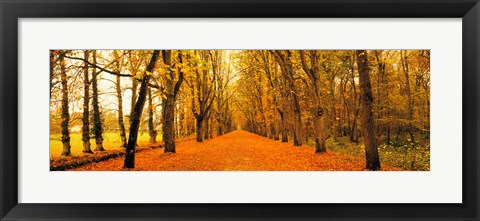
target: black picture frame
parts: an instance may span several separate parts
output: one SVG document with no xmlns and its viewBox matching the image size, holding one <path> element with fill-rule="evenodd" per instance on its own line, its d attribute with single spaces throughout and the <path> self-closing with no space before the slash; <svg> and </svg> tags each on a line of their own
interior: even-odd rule
<svg viewBox="0 0 480 221">
<path fill-rule="evenodd" d="M 480 30 L 480 5 L 477 0 L 295 0 L 165 0 L 120 0 L 116 1 L 102 0 L 98 1 L 90 0 L 0 0 L 1 30 L 0 118 L 0 172 L 0 220 L 188 220 L 195 219 L 200 220 L 223 219 L 238 220 L 373 220 L 479 220 L 479 126 L 479 96 Z M 422 18 L 429 17 L 434 18 L 453 17 L 462 18 L 463 60 L 462 72 L 463 114 L 463 203 L 459 204 L 30 204 L 18 203 L 18 128 L 18 92 L 18 18 L 53 18 L 64 18 L 86 17 L 90 18 L 179 17 L 211 17 L 215 18 L 234 17 L 350 17 L 361 17 L 382 18 L 393 17 Z"/>
</svg>

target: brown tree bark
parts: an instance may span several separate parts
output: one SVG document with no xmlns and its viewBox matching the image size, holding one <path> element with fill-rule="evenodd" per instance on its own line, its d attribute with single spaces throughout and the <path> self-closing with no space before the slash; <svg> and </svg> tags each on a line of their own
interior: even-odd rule
<svg viewBox="0 0 480 221">
<path fill-rule="evenodd" d="M 125 124 L 124 126 L 123 109 L 123 102 L 121 86 L 121 80 L 120 76 L 117 76 L 116 79 L 116 88 L 118 103 L 118 124 L 120 129 L 120 133 L 121 143 L 122 141 L 121 147 L 125 148 L 127 144 L 126 133 Z"/>
<path fill-rule="evenodd" d="M 213 139 L 213 123 L 212 116 L 209 116 L 209 139 Z"/>
<path fill-rule="evenodd" d="M 69 111 L 68 86 L 68 78 L 66 73 L 65 62 L 63 55 L 66 52 L 62 52 L 59 59 L 60 65 L 60 70 L 62 90 L 62 106 L 61 122 L 62 142 L 63 148 L 62 155 L 66 156 L 70 156 L 71 154 L 70 138 L 69 129 L 69 122 L 70 118 Z"/>
<path fill-rule="evenodd" d="M 173 66 L 172 57 L 172 50 L 162 50 L 162 55 L 164 64 L 166 65 L 168 69 L 166 72 L 167 75 L 165 85 L 165 97 L 162 101 L 163 125 L 162 124 L 164 147 L 165 145 L 164 151 L 165 153 L 169 152 L 174 153 L 176 152 L 175 147 L 175 130 L 174 126 L 175 114 L 175 104 L 177 95 L 179 91 L 184 78 L 184 74 L 181 69 L 180 65 L 177 65 L 178 78 L 175 83 L 175 71 Z M 178 59 L 179 63 L 183 63 L 182 53 L 179 50 L 178 55 Z"/>
<path fill-rule="evenodd" d="M 284 112 L 280 112 L 281 124 L 281 142 L 288 142 L 288 139 L 287 120 Z"/>
<path fill-rule="evenodd" d="M 104 151 L 103 144 L 103 135 L 102 137 L 103 130 L 101 120 L 100 107 L 99 109 L 98 91 L 98 87 L 96 69 L 97 68 L 93 67 L 93 76 L 91 80 L 92 82 L 92 90 L 93 118 L 93 131 L 95 138 L 96 142 L 96 146 L 95 150 L 98 151 Z M 93 64 L 96 65 L 96 52 L 94 49 L 92 52 L 93 60 Z"/>
<path fill-rule="evenodd" d="M 203 116 L 198 116 L 200 117 L 196 117 L 196 141 L 199 142 L 203 142 L 203 130 L 204 132 L 203 125 L 204 125 L 203 120 Z"/>
<path fill-rule="evenodd" d="M 54 81 L 53 83 L 54 76 L 54 72 L 57 61 L 55 58 L 55 55 L 59 52 L 55 50 L 50 50 L 50 64 L 49 68 L 50 78 L 50 94 L 49 92 L 50 97 L 49 97 L 51 100 L 51 96 L 53 91 Z"/>
<path fill-rule="evenodd" d="M 116 77 L 116 89 L 117 99 L 118 105 L 117 103 L 118 112 L 117 110 L 118 116 L 118 124 L 120 131 L 121 147 L 124 148 L 126 147 L 127 143 L 126 135 L 126 131 L 124 123 L 123 110 L 123 99 L 121 85 L 121 78 L 118 74 Z M 116 71 L 120 73 L 121 71 L 120 65 L 120 61 L 116 61 Z M 116 52 L 114 52 L 116 57 L 118 57 L 117 56 Z"/>
<path fill-rule="evenodd" d="M 125 157 L 124 166 L 126 168 L 134 168 L 135 164 L 135 150 L 137 142 L 138 132 L 141 117 L 145 103 L 147 92 L 148 83 L 150 79 L 150 74 L 147 73 L 152 73 L 155 67 L 155 64 L 158 59 L 159 55 L 159 50 L 153 50 L 152 56 L 144 74 L 141 80 L 140 88 L 138 98 L 136 102 L 132 113 L 130 130 L 128 142 L 126 149 L 126 153 Z"/>
<path fill-rule="evenodd" d="M 84 64 L 83 68 L 84 76 L 83 74 L 84 80 L 84 84 L 83 105 L 82 126 L 82 133 L 83 151 L 81 152 L 88 153 L 93 153 L 90 147 L 90 140 L 89 119 L 89 110 L 90 106 L 89 103 L 90 95 L 89 90 L 90 92 L 89 72 L 88 65 L 85 61 Z M 89 53 L 91 53 L 87 50 L 84 50 L 84 59 L 87 60 L 89 59 Z"/>
<path fill-rule="evenodd" d="M 203 122 L 204 122 L 204 140 L 208 140 L 209 138 L 210 129 L 209 126 L 209 119 L 207 115 L 206 117 Z"/>
<path fill-rule="evenodd" d="M 372 111 L 373 109 L 373 96 L 371 88 L 370 77 L 370 70 L 368 64 L 368 58 L 367 51 L 363 50 L 356 50 L 357 59 L 357 63 L 359 75 L 359 79 L 361 95 L 362 99 L 362 121 L 363 133 L 365 142 L 366 164 L 366 169 L 371 170 L 380 170 L 380 163 L 377 146 L 374 124 L 374 119 Z"/>
<path fill-rule="evenodd" d="M 357 124 L 359 112 L 360 110 L 361 100 L 358 96 L 357 89 L 355 81 L 355 75 L 354 68 L 355 58 L 355 54 L 353 54 L 351 59 L 350 66 L 350 81 L 353 91 L 352 89 L 353 94 L 352 98 L 353 110 L 353 115 L 354 113 L 352 125 L 350 130 L 351 132 L 350 137 L 350 141 L 353 142 L 358 143 L 358 135 Z"/>
<path fill-rule="evenodd" d="M 155 144 L 156 142 L 157 132 L 154 127 L 154 118 L 153 120 L 154 114 L 154 107 L 153 102 L 151 89 L 149 87 L 148 92 L 148 109 L 149 113 L 148 122 L 148 127 L 149 131 L 150 141 L 151 144 Z"/>
<path fill-rule="evenodd" d="M 279 121 L 277 116 L 279 115 L 277 114 L 276 110 L 274 110 L 274 116 L 273 131 L 274 129 L 273 134 L 273 140 L 279 140 L 279 125 L 278 121 Z"/>
<path fill-rule="evenodd" d="M 164 152 L 167 152 L 176 153 L 175 145 L 175 141 L 174 114 L 174 108 L 175 100 L 173 96 L 168 95 L 166 99 L 163 99 L 162 105 L 163 107 L 163 123 L 162 127 L 163 135 L 163 139 L 165 147 Z M 166 85 L 167 90 L 171 87 L 167 85 Z"/>
<path fill-rule="evenodd" d="M 131 101 L 130 118 L 130 123 L 131 125 L 132 116 L 137 98 L 138 92 L 137 94 L 138 87 L 138 83 L 135 77 L 134 79 L 133 77 L 132 82 L 132 94 Z"/>
</svg>

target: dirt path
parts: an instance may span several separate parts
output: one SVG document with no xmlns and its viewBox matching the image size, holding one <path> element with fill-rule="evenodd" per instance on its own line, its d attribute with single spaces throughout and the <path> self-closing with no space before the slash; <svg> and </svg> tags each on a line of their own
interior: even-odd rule
<svg viewBox="0 0 480 221">
<path fill-rule="evenodd" d="M 309 146 L 294 147 L 291 143 L 283 143 L 276 141 L 251 133 L 244 131 L 233 131 L 233 132 L 199 143 L 194 140 L 190 140 L 177 143 L 176 150 L 177 154 L 167 154 L 163 153 L 163 149 L 158 149 L 146 150 L 136 154 L 136 166 L 134 170 L 167 171 L 280 171 L 341 171 L 364 170 L 365 166 L 364 160 L 348 155 L 338 153 L 330 152 L 323 154 L 314 154 L 314 148 Z M 78 170 L 89 171 L 93 170 L 100 171 L 123 170 L 123 157 L 121 157 L 99 162 L 85 165 L 73 170 Z M 383 169 L 390 170 L 395 170 L 395 168 L 390 168 L 386 165 L 382 165 Z"/>
</svg>

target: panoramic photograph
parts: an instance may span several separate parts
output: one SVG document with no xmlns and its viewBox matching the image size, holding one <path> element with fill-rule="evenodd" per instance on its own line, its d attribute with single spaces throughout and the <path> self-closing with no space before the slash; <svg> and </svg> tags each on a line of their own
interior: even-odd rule
<svg viewBox="0 0 480 221">
<path fill-rule="evenodd" d="M 430 50 L 88 50 L 62 50 L 49 50 L 50 62 L 50 171 L 430 171 Z"/>
</svg>

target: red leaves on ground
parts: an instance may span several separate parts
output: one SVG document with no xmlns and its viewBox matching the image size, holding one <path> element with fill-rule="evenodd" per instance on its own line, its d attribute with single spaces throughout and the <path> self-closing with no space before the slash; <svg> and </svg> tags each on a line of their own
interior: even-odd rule
<svg viewBox="0 0 480 221">
<path fill-rule="evenodd" d="M 177 143 L 176 154 L 167 153 L 163 153 L 163 149 L 153 149 L 140 152 L 136 154 L 135 165 L 135 170 L 142 171 L 358 171 L 365 170 L 365 160 L 360 158 L 340 153 L 330 152 L 319 154 L 314 154 L 314 148 L 309 146 L 304 146 L 296 147 L 289 143 L 283 143 L 276 141 L 251 133 L 244 131 L 236 131 L 199 143 L 194 140 L 181 141 Z M 123 170 L 123 158 L 119 157 L 101 162 L 91 163 L 73 170 L 90 171 L 100 171 Z M 397 168 L 393 168 L 386 165 L 382 165 L 382 170 L 398 170 Z"/>
</svg>

